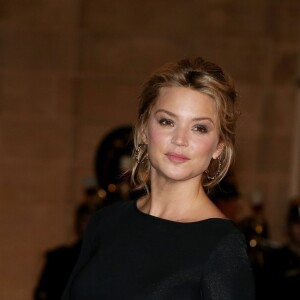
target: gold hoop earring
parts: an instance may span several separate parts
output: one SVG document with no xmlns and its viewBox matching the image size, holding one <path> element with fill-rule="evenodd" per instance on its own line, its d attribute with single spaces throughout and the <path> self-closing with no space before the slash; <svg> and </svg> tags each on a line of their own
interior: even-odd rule
<svg viewBox="0 0 300 300">
<path fill-rule="evenodd" d="M 218 159 L 218 169 L 215 175 L 214 176 L 210 176 L 208 173 L 208 170 L 205 171 L 205 172 L 207 179 L 212 180 L 210 181 L 214 180 L 220 175 L 221 171 L 221 167 L 222 165 L 220 156 L 216 159 Z"/>
<path fill-rule="evenodd" d="M 136 162 L 138 163 L 136 164 L 144 163 L 147 158 L 147 156 L 145 157 L 143 157 L 145 152 L 145 148 L 144 151 L 142 148 L 146 146 L 146 144 L 139 144 L 136 150 L 135 151 L 134 157 Z"/>
</svg>

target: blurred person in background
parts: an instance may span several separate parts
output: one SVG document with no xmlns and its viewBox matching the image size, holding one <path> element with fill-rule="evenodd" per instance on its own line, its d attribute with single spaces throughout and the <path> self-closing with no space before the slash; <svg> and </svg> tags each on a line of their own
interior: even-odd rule
<svg viewBox="0 0 300 300">
<path fill-rule="evenodd" d="M 55 249 L 48 251 L 46 255 L 46 261 L 41 273 L 40 277 L 34 292 L 33 300 L 59 300 L 61 297 L 66 284 L 77 260 L 81 249 L 82 237 L 85 231 L 88 221 L 96 209 L 96 207 L 90 203 L 83 203 L 77 207 L 75 214 L 75 226 L 76 240 L 73 244 L 59 247 Z M 91 190 L 89 189 L 85 191 L 87 196 L 90 196 Z"/>
<path fill-rule="evenodd" d="M 285 246 L 282 247 L 271 252 L 266 262 L 266 278 L 267 284 L 266 288 L 269 299 L 300 300 L 300 199 L 298 198 L 291 202 L 288 212 L 287 225 L 288 241 Z"/>
<path fill-rule="evenodd" d="M 246 240 L 248 249 L 248 254 L 253 270 L 255 279 L 256 289 L 256 300 L 263 300 L 268 299 L 265 294 L 266 290 L 266 279 L 265 270 L 266 260 L 269 254 L 273 251 L 275 246 L 273 241 L 270 240 L 269 234 L 268 223 L 265 217 L 265 207 L 264 203 L 263 194 L 259 192 L 253 192 L 250 196 L 250 215 L 242 220 L 239 224 L 240 228 L 245 235 Z"/>
<path fill-rule="evenodd" d="M 240 206 L 239 199 L 240 195 L 236 184 L 231 180 L 230 176 L 226 176 L 215 188 L 212 192 L 210 196 L 211 199 L 214 203 L 222 212 L 227 218 L 238 224 L 239 220 Z"/>
</svg>

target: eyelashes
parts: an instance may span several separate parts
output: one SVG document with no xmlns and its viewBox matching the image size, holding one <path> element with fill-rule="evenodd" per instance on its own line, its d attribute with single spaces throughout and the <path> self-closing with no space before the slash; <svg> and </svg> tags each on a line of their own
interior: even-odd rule
<svg viewBox="0 0 300 300">
<path fill-rule="evenodd" d="M 170 119 L 164 118 L 160 118 L 158 122 L 161 126 L 166 127 L 171 126 L 169 127 L 173 127 L 175 126 L 175 122 Z M 206 125 L 198 124 L 197 124 L 192 127 L 192 131 L 198 132 L 201 133 L 208 133 L 209 130 L 208 129 Z"/>
<path fill-rule="evenodd" d="M 159 120 L 159 124 L 163 126 L 172 126 L 172 127 L 174 126 L 174 122 L 172 120 L 164 118 L 163 118 Z"/>
<path fill-rule="evenodd" d="M 193 131 L 197 131 L 201 133 L 206 133 L 208 132 L 208 128 L 204 125 L 197 125 L 193 127 Z"/>
</svg>

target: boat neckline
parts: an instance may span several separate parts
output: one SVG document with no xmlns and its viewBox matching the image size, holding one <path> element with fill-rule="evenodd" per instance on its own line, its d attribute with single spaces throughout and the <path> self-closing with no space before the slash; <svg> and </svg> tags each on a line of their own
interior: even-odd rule
<svg viewBox="0 0 300 300">
<path fill-rule="evenodd" d="M 182 225 L 207 223 L 208 222 L 217 221 L 233 223 L 233 221 L 229 219 L 225 218 L 212 217 L 204 219 L 193 221 L 187 222 L 183 222 L 166 219 L 146 213 L 140 210 L 137 206 L 137 200 L 135 200 L 133 204 L 135 210 L 139 215 L 144 217 L 150 219 L 157 221 L 160 221 L 168 223 L 178 224 L 182 224 Z"/>
</svg>

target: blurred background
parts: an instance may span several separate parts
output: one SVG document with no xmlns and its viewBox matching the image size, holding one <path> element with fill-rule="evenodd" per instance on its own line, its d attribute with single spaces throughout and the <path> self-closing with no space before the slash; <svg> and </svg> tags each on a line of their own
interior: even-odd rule
<svg viewBox="0 0 300 300">
<path fill-rule="evenodd" d="M 110 153 L 110 159 L 114 158 L 111 151 L 103 152 L 103 141 L 119 127 L 126 137 L 137 113 L 137 97 L 142 83 L 152 71 L 164 63 L 187 57 L 201 56 L 220 65 L 232 75 L 239 90 L 241 115 L 237 135 L 237 155 L 234 167 L 234 177 L 239 189 L 241 215 L 249 216 L 254 205 L 268 224 L 269 238 L 276 243 L 284 243 L 286 239 L 286 217 L 290 199 L 299 193 L 300 155 L 300 0 L 153 0 L 149 1 L 67 0 L 0 0 L 0 246 L 0 299 L 19 300 L 30 299 L 44 263 L 45 250 L 74 241 L 74 209 L 96 190 L 95 196 L 103 200 L 108 192 L 114 192 L 115 187 L 106 182 L 99 190 L 99 178 L 104 178 L 110 167 L 101 165 L 106 161 L 104 153 Z M 124 139 L 112 144 L 113 149 L 124 146 Z M 119 161 L 122 166 L 128 164 L 126 152 Z"/>
</svg>

